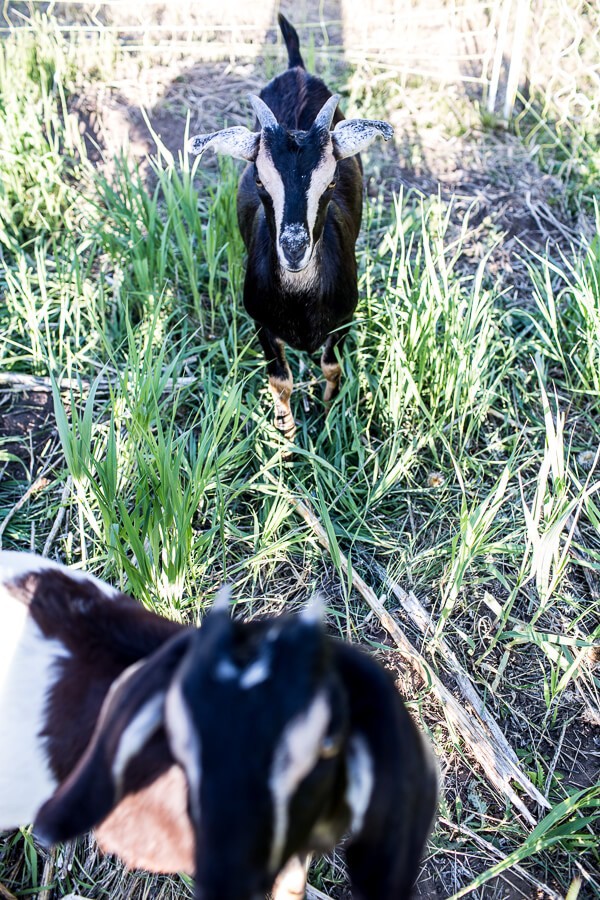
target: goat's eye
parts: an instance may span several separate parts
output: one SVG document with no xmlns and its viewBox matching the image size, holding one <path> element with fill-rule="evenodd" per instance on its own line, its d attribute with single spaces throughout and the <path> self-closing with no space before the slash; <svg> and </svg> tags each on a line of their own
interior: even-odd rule
<svg viewBox="0 0 600 900">
<path fill-rule="evenodd" d="M 256 186 L 260 188 L 264 187 L 263 183 L 259 177 L 257 176 L 255 179 Z"/>
<path fill-rule="evenodd" d="M 327 188 L 329 190 L 333 190 L 336 186 L 336 181 L 334 180 L 332 180 L 329 184 Z"/>
<path fill-rule="evenodd" d="M 327 736 L 321 743 L 320 752 L 319 754 L 321 759 L 330 759 L 338 755 L 341 749 L 341 741 L 339 737 Z"/>
</svg>

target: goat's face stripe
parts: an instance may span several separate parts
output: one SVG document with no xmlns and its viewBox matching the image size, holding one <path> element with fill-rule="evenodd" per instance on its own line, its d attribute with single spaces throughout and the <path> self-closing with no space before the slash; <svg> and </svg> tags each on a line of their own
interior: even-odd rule
<svg viewBox="0 0 600 900">
<path fill-rule="evenodd" d="M 321 158 L 318 164 L 313 170 L 311 175 L 310 182 L 307 192 L 307 224 L 311 237 L 316 223 L 320 200 L 327 188 L 334 178 L 337 164 L 333 151 L 331 139 L 323 149 Z"/>
<path fill-rule="evenodd" d="M 288 147 L 279 135 L 277 139 L 263 133 L 256 162 L 258 176 L 270 198 L 273 208 L 276 250 L 282 271 L 301 272 L 310 262 L 313 252 L 315 240 L 315 231 L 321 199 L 335 175 L 337 162 L 334 155 L 331 138 L 324 141 L 320 138 L 317 145 Z"/>
<path fill-rule="evenodd" d="M 271 792 L 273 808 L 273 834 L 270 861 L 269 865 L 272 872 L 276 872 L 280 865 L 287 837 L 290 801 L 302 780 L 311 772 L 319 759 L 321 745 L 331 719 L 331 709 L 325 695 L 321 692 L 312 702 L 306 711 L 297 716 L 286 728 L 274 752 L 269 784 Z"/>
<path fill-rule="evenodd" d="M 168 690 L 165 709 L 165 723 L 172 753 L 185 772 L 189 790 L 189 799 L 191 812 L 196 824 L 200 821 L 201 755 L 201 746 L 200 737 L 194 725 L 187 705 L 183 696 L 180 677 L 176 677 Z"/>
<path fill-rule="evenodd" d="M 118 744 L 111 769 L 117 797 L 122 796 L 122 789 L 123 779 L 128 763 L 145 745 L 149 739 L 158 729 L 161 725 L 163 720 L 163 711 L 165 696 L 164 692 L 160 692 L 148 700 L 141 708 L 123 731 Z"/>
<path fill-rule="evenodd" d="M 261 137 L 260 145 L 256 160 L 256 166 L 259 178 L 272 201 L 276 234 L 276 244 L 279 254 L 279 243 L 282 227 L 285 197 L 285 192 L 283 180 L 273 161 L 272 157 L 263 137 Z"/>
<path fill-rule="evenodd" d="M 346 793 L 346 800 L 351 812 L 351 831 L 356 834 L 362 827 L 363 821 L 370 802 L 374 783 L 374 769 L 372 757 L 365 739 L 360 735 L 356 734 L 350 739 L 347 754 L 347 763 L 348 779 Z"/>
</svg>

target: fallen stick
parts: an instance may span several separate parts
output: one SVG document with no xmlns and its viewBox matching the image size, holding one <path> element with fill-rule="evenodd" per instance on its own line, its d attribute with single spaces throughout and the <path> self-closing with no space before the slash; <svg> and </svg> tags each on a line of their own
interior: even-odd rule
<svg viewBox="0 0 600 900">
<path fill-rule="evenodd" d="M 378 617 L 382 625 L 394 640 L 398 648 L 433 691 L 441 704 L 449 724 L 463 738 L 488 779 L 498 790 L 506 795 L 531 826 L 536 825 L 536 819 L 525 805 L 512 786 L 511 781 L 515 781 L 528 796 L 543 808 L 550 808 L 549 803 L 525 775 L 514 760 L 515 756 L 498 727 L 493 734 L 487 731 L 476 708 L 469 709 L 459 703 L 409 640 L 393 617 L 385 608 L 372 590 L 356 571 L 352 568 L 352 583 Z M 306 504 L 288 491 L 289 500 L 316 536 L 320 544 L 331 554 L 331 548 L 325 528 Z M 347 575 L 350 568 L 347 558 L 338 550 L 341 567 Z M 501 740 L 496 737 L 499 732 Z"/>
<path fill-rule="evenodd" d="M 438 639 L 436 646 L 442 651 L 442 659 L 448 666 L 449 673 L 453 678 L 462 695 L 471 705 L 492 737 L 497 746 L 502 748 L 503 754 L 515 767 L 519 767 L 518 757 L 508 742 L 493 716 L 491 715 L 477 689 L 444 637 Z M 379 564 L 375 563 L 378 574 L 390 589 L 412 622 L 424 636 L 432 633 L 434 626 L 428 613 L 413 592 L 407 592 L 391 579 L 385 570 Z M 531 784 L 540 805 L 549 809 L 550 805 L 545 797 Z"/>
<path fill-rule="evenodd" d="M 0 882 L 0 897 L 6 900 L 17 900 L 17 897 L 7 888 Z"/>
<path fill-rule="evenodd" d="M 450 821 L 439 815 L 438 821 L 450 830 L 462 834 L 470 839 L 480 847 L 498 860 L 502 860 L 506 858 L 502 851 L 491 843 L 482 838 L 466 826 L 457 824 Z M 535 878 L 532 874 L 517 863 L 513 863 L 506 871 L 507 872 L 514 870 L 518 875 L 536 887 L 538 891 L 543 892 L 544 900 L 564 900 L 563 896 L 557 893 L 547 885 Z"/>
<path fill-rule="evenodd" d="M 50 377 L 36 376 L 18 373 L 0 371 L 0 389 L 15 392 L 37 392 L 52 393 L 52 382 Z M 108 389 L 118 382 L 118 377 L 112 381 L 106 377 L 101 377 L 96 380 L 84 379 L 74 379 L 64 378 L 57 381 L 57 385 L 61 391 L 72 390 L 89 390 L 95 382 L 99 394 L 108 393 Z M 193 376 L 182 376 L 178 378 L 166 378 L 163 387 L 164 392 L 190 386 L 196 383 L 197 378 Z M 197 386 L 200 391 L 201 386 Z"/>
<path fill-rule="evenodd" d="M 68 475 L 65 483 L 61 497 L 59 510 L 54 523 L 47 538 L 42 552 L 42 556 L 47 557 L 49 554 L 66 514 L 67 504 L 72 488 L 73 479 L 71 475 Z"/>
</svg>

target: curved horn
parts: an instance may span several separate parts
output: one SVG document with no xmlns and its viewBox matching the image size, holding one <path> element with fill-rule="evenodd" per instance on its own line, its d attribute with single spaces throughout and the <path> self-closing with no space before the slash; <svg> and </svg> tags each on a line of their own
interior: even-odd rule
<svg viewBox="0 0 600 900">
<path fill-rule="evenodd" d="M 231 585 L 228 583 L 219 588 L 212 605 L 211 609 L 211 613 L 222 612 L 229 614 L 230 610 L 231 596 Z"/>
<path fill-rule="evenodd" d="M 261 98 L 253 94 L 249 94 L 248 97 L 254 111 L 262 128 L 270 129 L 274 129 L 278 128 L 278 123 L 272 111 L 264 102 Z"/>
<path fill-rule="evenodd" d="M 339 94 L 333 94 L 326 102 L 316 116 L 313 127 L 320 130 L 323 129 L 329 130 L 338 104 L 341 98 Z"/>
</svg>

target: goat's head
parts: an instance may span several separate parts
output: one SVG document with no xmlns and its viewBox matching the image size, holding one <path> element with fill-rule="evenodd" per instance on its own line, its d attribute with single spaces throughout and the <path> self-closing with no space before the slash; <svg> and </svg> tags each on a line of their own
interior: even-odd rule
<svg viewBox="0 0 600 900">
<path fill-rule="evenodd" d="M 308 265 L 323 229 L 327 207 L 335 192 L 338 161 L 365 150 L 379 134 L 387 140 L 394 134 L 391 126 L 385 122 L 362 119 L 342 120 L 331 130 L 332 121 L 340 98 L 338 94 L 329 98 L 319 112 L 309 131 L 290 131 L 280 125 L 270 108 L 258 96 L 250 95 L 250 100 L 262 129 L 256 133 L 239 126 L 207 135 L 197 135 L 189 140 L 188 151 L 197 155 L 210 147 L 216 151 L 247 160 L 254 165 L 257 190 L 264 207 L 280 264 L 284 270 L 299 272 Z"/>
<path fill-rule="evenodd" d="M 245 624 L 233 622 L 221 604 L 207 616 L 201 628 L 180 633 L 146 661 L 127 670 L 113 686 L 104 703 L 93 738 L 76 768 L 39 812 L 34 828 L 42 840 L 52 843 L 72 837 L 99 823 L 124 798 L 131 769 L 144 767 L 144 755 L 162 732 L 164 752 L 184 770 L 188 789 L 188 814 L 195 839 L 196 897 L 202 900 L 252 900 L 263 897 L 286 862 L 297 852 L 306 849 L 318 821 L 328 814 L 336 785 L 344 784 L 345 754 L 348 723 L 346 695 L 332 660 L 331 646 L 310 606 L 301 615 Z M 350 823 L 349 811 L 342 827 Z"/>
</svg>

